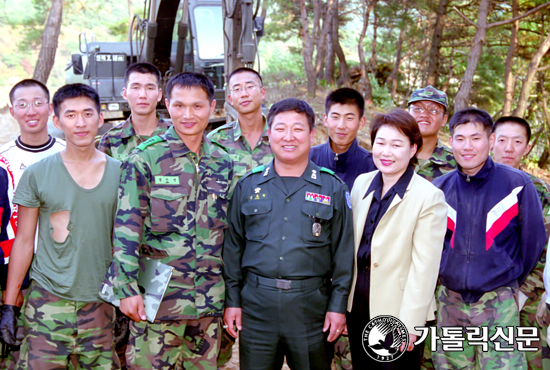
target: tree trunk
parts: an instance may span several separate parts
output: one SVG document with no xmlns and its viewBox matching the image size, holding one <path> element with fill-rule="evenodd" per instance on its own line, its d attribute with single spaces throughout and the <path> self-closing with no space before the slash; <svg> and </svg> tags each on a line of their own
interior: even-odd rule
<svg viewBox="0 0 550 370">
<path fill-rule="evenodd" d="M 369 78 L 367 66 L 365 61 L 365 57 L 363 49 L 363 44 L 366 33 L 368 26 L 369 19 L 370 13 L 376 4 L 377 0 L 364 0 L 366 8 L 363 14 L 363 26 L 360 35 L 358 45 L 358 51 L 360 63 L 361 74 L 361 78 L 359 86 L 359 90 L 364 94 L 366 103 L 368 105 L 373 105 L 372 94 L 372 89 Z"/>
<path fill-rule="evenodd" d="M 300 4 L 302 27 L 302 53 L 304 64 L 304 68 L 306 72 L 307 79 L 308 93 L 310 97 L 315 97 L 316 91 L 316 76 L 314 67 L 313 62 L 313 39 L 309 32 L 309 28 L 307 12 L 306 5 L 306 0 L 301 0 Z M 319 0 L 314 0 L 314 8 L 318 7 Z M 315 25 L 315 19 L 314 22 Z"/>
<path fill-rule="evenodd" d="M 332 16 L 330 20 L 330 24 L 331 30 L 327 36 L 328 40 L 326 62 L 325 74 L 324 78 L 328 85 L 334 85 L 335 81 L 334 79 L 335 71 L 335 62 L 336 44 L 339 36 L 338 31 L 338 0 L 334 0 L 334 11 L 332 12 Z"/>
<path fill-rule="evenodd" d="M 397 48 L 396 53 L 396 58 L 394 67 L 390 75 L 387 79 L 387 84 L 390 85 L 391 83 L 391 96 L 393 101 L 396 102 L 396 96 L 398 84 L 398 74 L 401 62 L 402 44 L 403 46 L 404 31 L 405 27 L 402 27 L 400 31 Z"/>
<path fill-rule="evenodd" d="M 343 82 L 343 85 L 348 88 L 351 87 L 351 79 L 349 71 L 349 68 L 343 51 L 339 42 L 339 38 L 337 36 L 336 38 L 335 47 L 335 51 L 337 56 L 339 60 L 339 64 Z"/>
<path fill-rule="evenodd" d="M 47 20 L 42 39 L 42 43 L 40 51 L 33 75 L 33 79 L 35 79 L 46 84 L 55 61 L 55 56 L 57 48 L 61 25 L 62 20 L 63 0 L 52 0 L 52 6 Z"/>
<path fill-rule="evenodd" d="M 509 116 L 511 111 L 512 102 L 514 93 L 514 80 L 512 68 L 514 55 L 516 51 L 519 27 L 519 19 L 512 24 L 512 28 L 509 47 L 506 60 L 505 67 L 505 76 L 504 83 L 505 89 L 503 109 L 503 116 Z M 513 0 L 512 5 L 512 15 L 514 19 L 518 14 L 518 4 L 519 0 Z"/>
<path fill-rule="evenodd" d="M 538 67 L 543 56 L 547 53 L 550 48 L 550 32 L 531 60 L 527 69 L 527 73 L 525 78 L 523 82 L 521 91 L 517 106 L 514 112 L 514 116 L 523 117 L 527 104 L 532 84 Z"/>
<path fill-rule="evenodd" d="M 332 21 L 333 17 L 333 13 L 337 13 L 337 9 L 335 9 L 335 0 L 328 0 L 327 7 L 323 23 L 317 43 L 317 50 L 315 70 L 316 74 L 321 79 L 323 75 L 323 65 L 325 61 L 327 52 L 327 42 L 326 42 L 329 37 L 329 32 L 331 29 Z"/>
<path fill-rule="evenodd" d="M 433 36 L 429 54 L 429 60 L 427 81 L 427 85 L 436 86 L 438 81 L 439 73 L 440 56 L 441 42 L 443 32 L 444 24 L 444 18 L 447 12 L 447 7 L 450 0 L 440 0 L 437 12 L 436 22 L 434 28 Z"/>
<path fill-rule="evenodd" d="M 489 11 L 490 0 L 481 0 L 479 10 L 477 29 L 472 46 L 467 59 L 467 66 L 458 92 L 455 97 L 454 111 L 457 112 L 465 108 L 468 102 L 470 90 L 472 86 L 475 73 L 481 54 L 485 39 L 488 27 L 487 26 L 487 18 Z"/>
</svg>

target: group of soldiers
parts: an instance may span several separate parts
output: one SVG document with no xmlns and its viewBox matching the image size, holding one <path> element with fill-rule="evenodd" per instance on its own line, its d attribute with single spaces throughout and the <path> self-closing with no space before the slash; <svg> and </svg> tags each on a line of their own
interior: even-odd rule
<svg viewBox="0 0 550 370">
<path fill-rule="evenodd" d="M 82 83 L 62 86 L 51 99 L 47 87 L 35 80 L 22 80 L 10 90 L 10 112 L 20 125 L 22 135 L 0 148 L 1 278 L 0 335 L 4 346 L 2 368 L 31 369 L 213 369 L 228 363 L 237 336 L 242 369 L 280 369 L 285 359 L 292 369 L 330 369 L 332 361 L 340 369 L 362 368 L 350 356 L 346 316 L 355 255 L 350 192 L 358 175 L 376 170 L 371 153 L 359 145 L 356 134 L 366 125 L 363 96 L 351 88 L 340 88 L 327 95 L 323 123 L 329 134 L 328 142 L 311 148 L 316 116 L 307 102 L 288 98 L 272 105 L 266 117 L 261 111 L 266 92 L 260 73 L 247 67 L 234 70 L 227 78 L 228 101 L 238 113 L 238 119 L 205 134 L 215 104 L 213 83 L 203 74 L 185 72 L 172 77 L 162 92 L 160 71 L 150 63 L 135 63 L 127 69 L 122 94 L 131 108 L 131 117 L 102 135 L 97 150 L 95 138 L 103 122 L 98 94 Z M 498 326 L 526 326 L 539 328 L 538 352 L 501 352 L 470 346 L 460 353 L 449 353 L 425 348 L 421 367 L 442 369 L 499 368 L 550 368 L 550 351 L 546 342 L 546 326 L 537 323 L 537 313 L 544 291 L 543 276 L 550 211 L 550 192 L 545 182 L 521 171 L 521 158 L 530 151 L 531 130 L 525 119 L 505 116 L 495 122 L 483 110 L 471 109 L 455 113 L 451 120 L 451 150 L 437 138 L 449 118 L 447 94 L 430 86 L 412 92 L 407 111 L 417 121 L 423 138 L 414 171 L 444 191 L 450 212 L 437 292 L 437 326 L 488 326 L 491 337 Z M 147 322 L 138 280 L 140 261 L 145 256 L 173 267 L 173 273 L 154 322 Z M 97 297 L 104 280 L 111 281 L 120 311 Z M 64 132 L 65 142 L 48 135 L 47 123 L 53 109 L 53 124 Z M 155 109 L 164 95 L 171 122 L 162 121 Z M 129 334 L 116 336 L 120 343 L 115 346 L 115 323 L 122 325 L 128 317 Z M 380 368 L 400 368 L 385 362 Z"/>
</svg>

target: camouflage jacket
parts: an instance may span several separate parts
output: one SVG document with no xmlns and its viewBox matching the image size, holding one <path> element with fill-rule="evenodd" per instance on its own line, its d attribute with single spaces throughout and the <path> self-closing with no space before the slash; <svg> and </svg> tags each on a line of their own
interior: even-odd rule
<svg viewBox="0 0 550 370">
<path fill-rule="evenodd" d="M 252 150 L 242 132 L 238 121 L 233 121 L 218 128 L 207 135 L 209 139 L 224 147 L 229 154 L 234 163 L 235 182 L 253 169 L 261 165 L 266 165 L 270 163 L 273 158 L 273 155 L 269 144 L 267 132 L 267 123 L 259 141 Z"/>
<path fill-rule="evenodd" d="M 548 243 L 546 243 L 543 252 L 539 261 L 534 269 L 519 289 L 530 298 L 535 299 L 544 292 L 543 274 L 546 258 Z M 547 236 L 550 235 L 550 186 L 542 180 L 536 177 L 531 174 L 527 173 L 534 184 L 542 204 L 542 209 Z"/>
<path fill-rule="evenodd" d="M 105 133 L 101 138 L 98 147 L 100 151 L 118 160 L 123 161 L 136 147 L 149 138 L 149 136 L 141 136 L 136 133 L 132 125 L 131 118 L 130 116 L 126 121 L 115 126 Z M 171 126 L 165 121 L 160 118 L 158 124 L 151 136 L 151 137 L 162 134 Z"/>
<path fill-rule="evenodd" d="M 422 165 L 418 164 L 415 167 L 415 172 L 419 175 L 431 182 L 435 179 L 455 169 L 457 165 L 452 152 L 448 147 L 444 145 L 438 139 L 436 148 L 434 150 L 432 155 L 428 161 Z"/>
<path fill-rule="evenodd" d="M 191 152 L 171 126 L 164 135 L 154 137 L 139 146 L 123 165 L 119 190 L 119 199 L 114 230 L 114 257 L 107 276 L 113 283 L 114 295 L 120 299 L 140 294 L 137 284 L 138 256 L 145 255 L 175 268 L 157 316 L 156 321 L 194 319 L 207 316 L 221 316 L 224 304 L 224 282 L 222 276 L 221 250 L 223 242 L 224 229 L 228 228 L 227 211 L 229 192 L 233 175 L 233 164 L 227 153 L 204 137 L 199 156 Z"/>
</svg>

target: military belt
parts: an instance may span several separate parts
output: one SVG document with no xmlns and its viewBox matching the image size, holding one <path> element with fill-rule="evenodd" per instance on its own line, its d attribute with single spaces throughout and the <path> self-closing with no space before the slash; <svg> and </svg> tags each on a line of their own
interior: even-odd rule
<svg viewBox="0 0 550 370">
<path fill-rule="evenodd" d="M 248 271 L 247 276 L 247 283 L 255 285 L 259 285 L 264 286 L 275 288 L 283 290 L 299 290 L 305 288 L 319 288 L 325 286 L 327 282 L 327 279 L 323 277 L 315 277 L 303 279 L 276 279 L 263 277 Z"/>
</svg>

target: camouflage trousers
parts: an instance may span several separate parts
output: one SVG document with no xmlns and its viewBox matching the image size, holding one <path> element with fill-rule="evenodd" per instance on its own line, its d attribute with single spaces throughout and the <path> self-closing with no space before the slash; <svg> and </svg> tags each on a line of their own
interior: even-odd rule
<svg viewBox="0 0 550 370">
<path fill-rule="evenodd" d="M 539 304 L 544 290 L 539 289 L 535 297 L 528 297 L 520 313 L 520 324 L 524 327 L 537 327 L 538 329 L 540 341 L 534 342 L 531 346 L 537 347 L 537 352 L 525 352 L 527 362 L 529 370 L 550 370 L 550 350 L 547 343 L 547 327 L 545 326 L 541 327 L 537 322 L 536 318 L 537 310 Z"/>
<path fill-rule="evenodd" d="M 177 370 L 184 369 L 211 370 L 217 369 L 217 360 L 220 347 L 221 330 L 220 330 L 221 317 L 206 317 L 194 320 L 166 321 L 152 324 L 146 321 L 136 322 L 130 320 L 130 335 L 126 355 L 127 368 L 131 370 L 146 369 L 153 369 L 157 370 L 164 369 L 173 369 Z"/>
<path fill-rule="evenodd" d="M 351 352 L 349 340 L 348 336 L 341 335 L 335 343 L 334 354 L 334 365 L 337 370 L 352 370 Z"/>
<path fill-rule="evenodd" d="M 25 337 L 21 346 L 20 356 L 15 369 L 51 370 L 56 369 L 66 369 L 72 366 L 83 369 L 106 370 L 119 369 L 118 359 L 115 353 L 113 339 L 114 307 L 102 302 L 94 303 L 76 302 L 60 298 L 48 292 L 33 281 L 28 295 L 24 318 Z"/>
<path fill-rule="evenodd" d="M 488 327 L 489 339 L 495 334 L 497 326 L 502 327 L 519 326 L 519 316 L 518 307 L 514 296 L 517 289 L 506 287 L 501 287 L 486 293 L 476 303 L 465 303 L 460 294 L 440 285 L 437 295 L 439 304 L 437 330 L 439 336 L 442 332 L 442 327 Z M 432 353 L 435 369 L 481 369 L 485 370 L 500 369 L 523 369 L 527 367 L 523 352 L 518 351 L 515 345 L 512 352 L 495 351 L 494 342 L 489 343 L 487 352 L 482 351 L 482 346 L 471 345 L 464 339 L 462 351 L 443 351 L 441 339 L 437 343 L 437 351 Z M 511 347 L 499 336 L 498 341 L 502 342 L 502 347 Z"/>
</svg>

